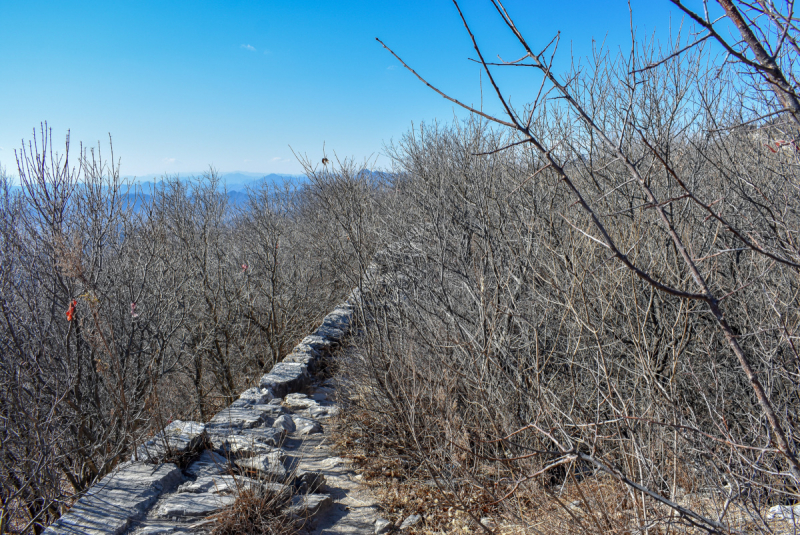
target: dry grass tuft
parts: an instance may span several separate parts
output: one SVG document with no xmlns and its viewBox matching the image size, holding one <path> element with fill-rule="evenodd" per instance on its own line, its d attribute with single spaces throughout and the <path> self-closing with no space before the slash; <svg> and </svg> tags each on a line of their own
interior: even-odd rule
<svg viewBox="0 0 800 535">
<path fill-rule="evenodd" d="M 303 522 L 292 515 L 282 512 L 291 500 L 289 495 L 264 489 L 248 487 L 241 490 L 234 504 L 223 511 L 211 517 L 216 522 L 211 532 L 214 535 L 287 535 L 297 533 Z"/>
</svg>

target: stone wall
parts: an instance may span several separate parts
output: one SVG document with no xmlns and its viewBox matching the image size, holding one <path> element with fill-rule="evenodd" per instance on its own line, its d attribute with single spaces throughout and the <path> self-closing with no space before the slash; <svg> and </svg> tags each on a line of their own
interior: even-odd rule
<svg viewBox="0 0 800 535">
<path fill-rule="evenodd" d="M 136 451 L 132 460 L 121 465 L 91 488 L 71 509 L 44 532 L 49 535 L 64 534 L 181 533 L 194 527 L 186 523 L 187 518 L 201 518 L 235 502 L 235 490 L 248 485 L 272 485 L 274 490 L 292 492 L 290 512 L 312 514 L 331 501 L 327 495 L 315 492 L 323 484 L 317 474 L 286 470 L 282 446 L 288 439 L 321 432 L 319 419 L 329 417 L 337 409 L 321 395 L 312 398 L 300 393 L 310 385 L 321 359 L 332 351 L 349 330 L 359 295 L 355 289 L 346 302 L 336 307 L 313 333 L 302 340 L 293 351 L 261 378 L 258 385 L 243 392 L 237 401 L 218 413 L 208 423 L 173 421 Z M 265 477 L 247 478 L 243 473 Z M 240 475 L 229 475 L 234 467 Z"/>
</svg>

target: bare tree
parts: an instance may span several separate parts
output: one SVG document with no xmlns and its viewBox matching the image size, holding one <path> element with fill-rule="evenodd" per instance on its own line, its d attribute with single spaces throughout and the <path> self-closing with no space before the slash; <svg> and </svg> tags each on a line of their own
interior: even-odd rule
<svg viewBox="0 0 800 535">
<path fill-rule="evenodd" d="M 573 489 L 587 508 L 609 496 L 600 523 L 562 507 L 565 524 L 599 532 L 664 524 L 713 532 L 770 527 L 764 516 L 769 506 L 797 501 L 800 472 L 797 456 L 797 293 L 797 126 L 791 111 L 794 57 L 792 5 L 720 3 L 724 13 L 743 33 L 743 42 L 727 46 L 720 57 L 711 46 L 715 22 L 704 14 L 708 36 L 674 42 L 665 56 L 655 43 L 633 41 L 630 54 L 614 57 L 599 49 L 587 63 L 561 79 L 552 60 L 558 37 L 540 51 L 530 46 L 501 2 L 490 1 L 522 49 L 515 61 L 488 62 L 457 2 L 456 7 L 505 116 L 492 116 L 439 92 L 489 123 L 510 129 L 504 136 L 482 124 L 410 134 L 394 152 L 415 224 L 394 222 L 395 238 L 406 245 L 387 259 L 385 282 L 375 282 L 371 313 L 376 326 L 361 353 L 375 370 L 363 395 L 396 419 L 374 422 L 426 464 L 453 504 L 469 510 L 459 477 L 474 483 L 528 527 L 522 497 L 544 508 L 560 500 L 547 478 Z M 537 89 L 526 109 L 513 109 L 495 79 L 494 70 L 513 67 L 537 76 Z"/>
</svg>

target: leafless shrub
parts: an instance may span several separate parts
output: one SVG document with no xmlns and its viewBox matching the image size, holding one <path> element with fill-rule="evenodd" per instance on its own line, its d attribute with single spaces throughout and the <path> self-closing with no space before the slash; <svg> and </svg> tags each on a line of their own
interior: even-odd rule
<svg viewBox="0 0 800 535">
<path fill-rule="evenodd" d="M 120 178 L 118 161 L 102 158 L 99 150 L 80 149 L 77 163 L 69 159 L 69 138 L 64 154 L 53 153 L 49 128 L 44 127 L 17 155 L 22 188 L 13 190 L 4 171 L 0 177 L 3 197 L 0 206 L 0 412 L 3 449 L 0 453 L 1 533 L 10 529 L 39 532 L 68 506 L 72 500 L 118 464 L 134 455 L 137 446 L 173 418 L 208 420 L 289 351 L 350 288 L 360 269 L 353 253 L 341 255 L 334 267 L 325 259 L 331 243 L 342 236 L 326 222 L 333 220 L 314 185 L 260 185 L 250 192 L 248 206 L 233 206 L 215 171 L 185 180 L 167 176 L 150 190 Z"/>
<path fill-rule="evenodd" d="M 495 84 L 506 118 L 488 116 L 448 128 L 429 127 L 410 134 L 392 150 L 399 169 L 394 187 L 404 209 L 387 226 L 389 248 L 378 255 L 379 274 L 367 288 L 364 301 L 367 334 L 347 370 L 355 406 L 372 415 L 373 430 L 425 468 L 450 504 L 471 513 L 474 524 L 488 507 L 525 532 L 627 532 L 654 528 L 693 532 L 768 531 L 776 526 L 764 518 L 770 506 L 797 502 L 798 326 L 797 274 L 800 263 L 795 234 L 798 227 L 796 124 L 794 116 L 776 113 L 774 70 L 795 58 L 791 27 L 778 66 L 752 66 L 756 75 L 740 83 L 741 71 L 701 43 L 679 41 L 666 59 L 652 43 L 634 43 L 631 54 L 614 57 L 600 49 L 579 71 L 557 79 L 549 51 L 533 52 L 500 2 L 491 2 L 519 42 L 525 57 L 513 63 L 538 74 L 536 99 L 524 110 L 513 109 Z M 463 487 L 473 486 L 492 498 L 477 506 L 464 501 Z M 476 45 L 477 58 L 494 84 L 492 68 Z M 545 529 L 535 519 L 547 510 L 551 521 Z M 510 128 L 506 132 L 490 129 L 491 122 Z"/>
</svg>

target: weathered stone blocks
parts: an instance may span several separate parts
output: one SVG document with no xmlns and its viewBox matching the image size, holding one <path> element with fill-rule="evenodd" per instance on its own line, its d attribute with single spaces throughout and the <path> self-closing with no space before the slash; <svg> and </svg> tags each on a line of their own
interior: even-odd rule
<svg viewBox="0 0 800 535">
<path fill-rule="evenodd" d="M 315 515 L 327 508 L 333 503 L 330 496 L 326 494 L 310 494 L 292 497 L 290 506 L 284 511 L 288 513 L 303 517 L 310 517 Z"/>
<path fill-rule="evenodd" d="M 141 445 L 137 450 L 137 460 L 156 463 L 161 462 L 169 455 L 180 455 L 198 449 L 202 443 L 206 425 L 198 422 L 176 420 L 167 425 L 162 432 L 158 433 L 155 437 Z"/>
<path fill-rule="evenodd" d="M 279 451 L 269 453 L 243 459 L 237 460 L 236 463 L 241 469 L 258 472 L 262 477 L 266 477 L 269 481 L 278 482 L 284 482 L 287 476 L 287 471 L 283 463 L 283 453 Z"/>
<path fill-rule="evenodd" d="M 208 434 L 218 434 L 226 430 L 245 429 L 256 427 L 264 423 L 267 419 L 275 410 L 269 405 L 260 405 L 238 404 L 238 402 L 219 412 L 206 425 L 206 430 Z"/>
<path fill-rule="evenodd" d="M 253 387 L 243 392 L 240 396 L 238 401 L 248 404 L 266 404 L 274 398 L 273 394 L 269 389 L 265 388 Z"/>
<path fill-rule="evenodd" d="M 287 433 L 305 435 L 323 432 L 320 423 L 310 418 L 287 414 L 284 406 L 315 418 L 328 417 L 334 409 L 326 400 L 327 392 L 319 392 L 313 399 L 299 393 L 311 384 L 311 373 L 318 369 L 320 358 L 336 346 L 349 330 L 354 316 L 353 305 L 361 299 L 360 292 L 353 290 L 347 303 L 336 307 L 313 333 L 302 340 L 286 358 L 260 379 L 258 386 L 247 390 L 231 405 L 217 414 L 207 423 L 176 421 L 138 448 L 134 458 L 148 461 L 128 463 L 96 484 L 65 515 L 46 530 L 46 534 L 122 534 L 136 521 L 138 534 L 183 533 L 191 527 L 188 519 L 207 515 L 232 505 L 238 491 L 253 485 L 276 492 L 295 493 L 287 512 L 309 518 L 333 503 L 329 495 L 313 493 L 325 484 L 321 474 L 299 471 L 291 477 L 283 462 L 284 452 L 279 449 Z M 186 470 L 186 474 L 197 479 L 181 486 L 177 492 L 168 494 L 186 478 L 174 464 L 153 465 L 171 456 L 185 456 L 202 448 L 210 442 L 215 450 L 205 450 Z M 258 473 L 260 477 L 272 481 L 259 481 L 243 476 L 230 476 L 230 458 L 243 470 Z M 290 476 L 293 480 L 293 486 L 281 484 Z"/>
<path fill-rule="evenodd" d="M 300 435 L 307 435 L 321 433 L 322 429 L 321 425 L 317 422 L 311 419 L 294 416 L 292 418 L 294 422 L 296 427 L 295 434 Z"/>
<path fill-rule="evenodd" d="M 71 508 L 69 512 L 50 526 L 44 533 L 48 535 L 70 535 L 121 534 L 127 529 L 131 521 L 141 517 L 162 493 L 173 489 L 184 479 L 179 468 L 173 464 L 164 464 L 157 466 L 144 463 L 131 463 L 108 475 L 96 484 Z"/>
<path fill-rule="evenodd" d="M 263 376 L 260 381 L 260 388 L 268 388 L 273 392 L 276 397 L 282 397 L 291 392 L 296 392 L 306 387 L 310 382 L 310 376 L 307 367 L 301 363 L 283 362 L 275 364 L 270 373 Z"/>
<path fill-rule="evenodd" d="M 200 477 L 218 475 L 224 473 L 229 469 L 230 465 L 226 458 L 210 450 L 205 450 L 198 459 L 193 462 L 186 470 L 187 474 L 194 477 Z"/>
</svg>

